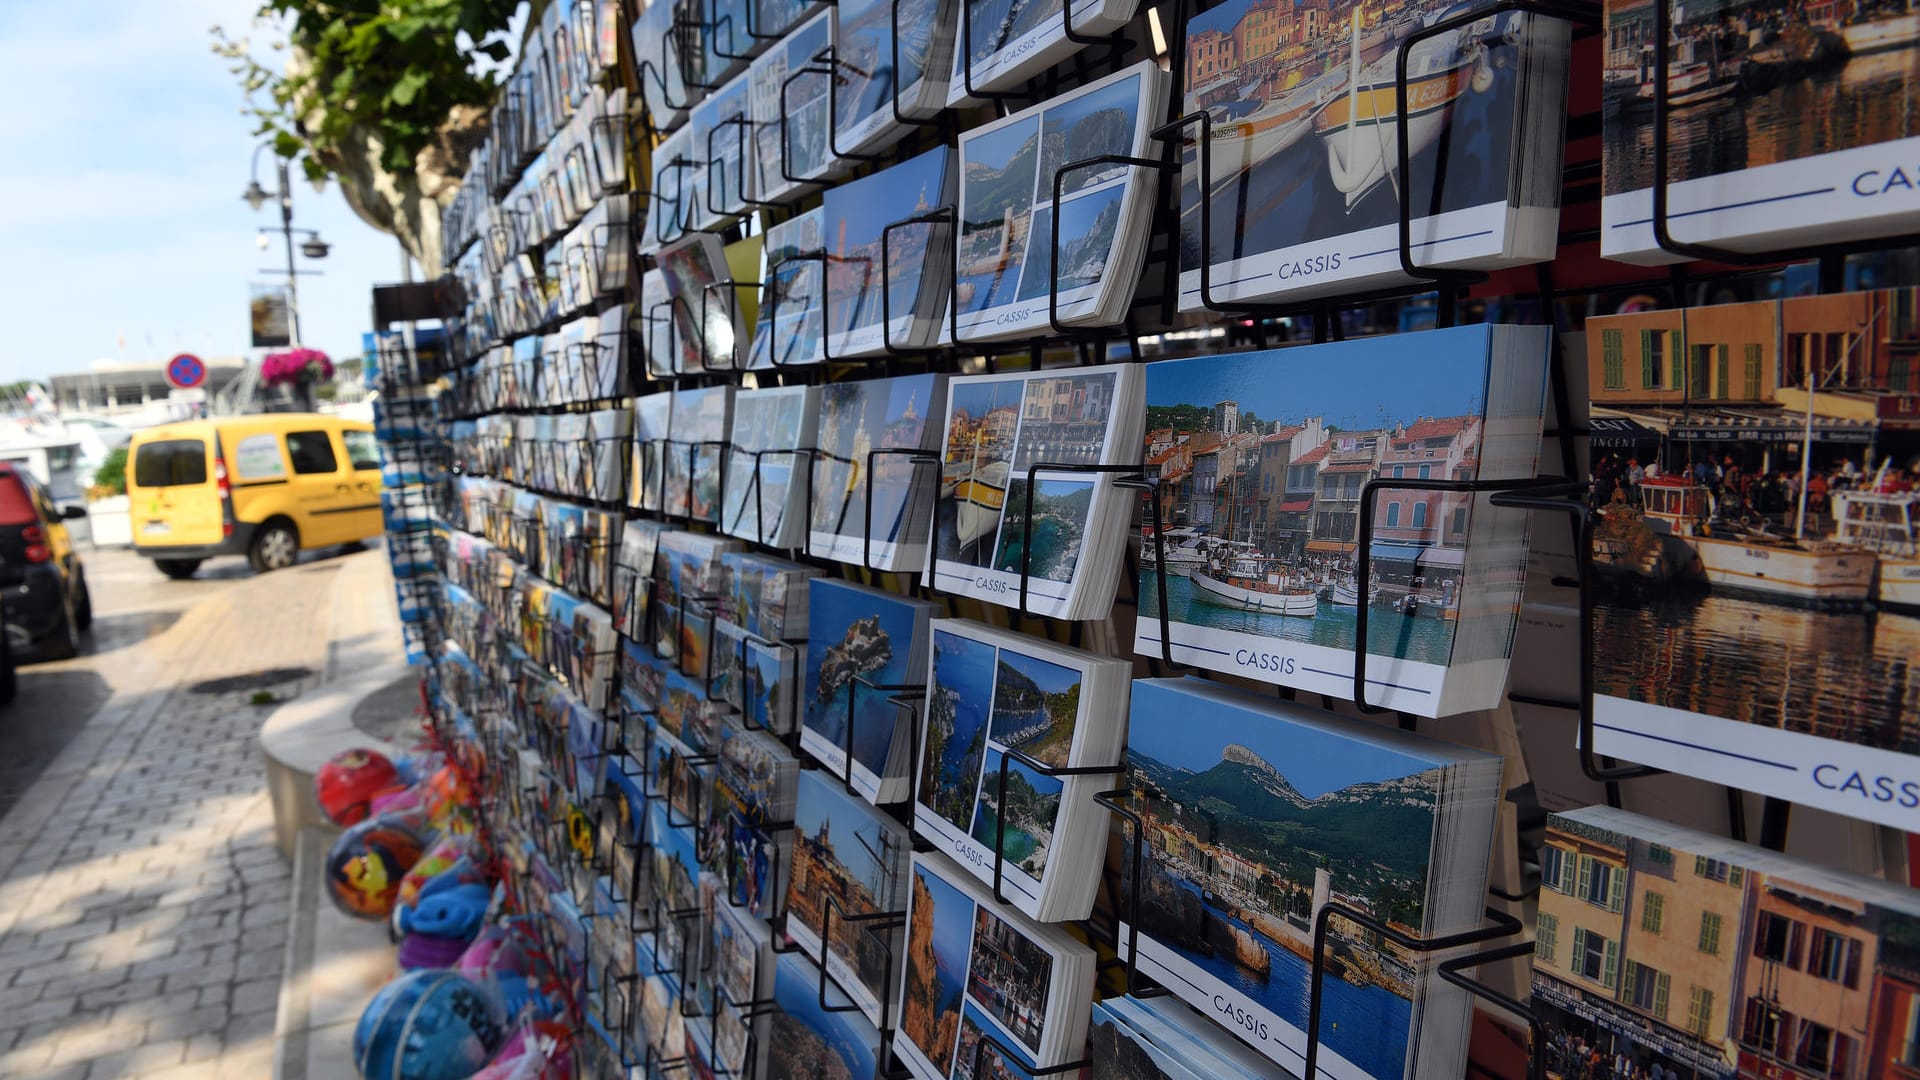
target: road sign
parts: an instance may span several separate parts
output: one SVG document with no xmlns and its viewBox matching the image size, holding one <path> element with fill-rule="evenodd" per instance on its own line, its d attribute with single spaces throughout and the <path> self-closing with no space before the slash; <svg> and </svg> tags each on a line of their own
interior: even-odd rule
<svg viewBox="0 0 1920 1080">
<path fill-rule="evenodd" d="M 166 366 L 165 376 L 170 385 L 178 389 L 193 389 L 201 386 L 206 381 L 207 371 L 205 364 L 195 355 L 184 353 L 172 358 Z"/>
</svg>

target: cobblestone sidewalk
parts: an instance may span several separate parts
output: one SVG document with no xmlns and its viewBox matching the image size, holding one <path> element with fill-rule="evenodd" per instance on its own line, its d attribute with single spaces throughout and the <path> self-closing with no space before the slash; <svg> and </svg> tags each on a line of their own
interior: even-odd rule
<svg viewBox="0 0 1920 1080">
<path fill-rule="evenodd" d="M 176 624 L 115 658 L 115 695 L 0 823 L 0 1077 L 266 1078 L 271 1075 L 275 1014 L 288 918 L 289 868 L 275 850 L 257 734 L 267 710 L 247 703 L 253 688 L 209 695 L 189 689 L 198 682 L 275 668 L 310 669 L 270 687 L 282 699 L 312 688 L 326 669 L 329 637 L 351 632 L 328 618 L 334 586 L 378 580 L 354 571 L 353 561 L 381 558 L 371 551 L 248 579 L 187 610 Z"/>
</svg>

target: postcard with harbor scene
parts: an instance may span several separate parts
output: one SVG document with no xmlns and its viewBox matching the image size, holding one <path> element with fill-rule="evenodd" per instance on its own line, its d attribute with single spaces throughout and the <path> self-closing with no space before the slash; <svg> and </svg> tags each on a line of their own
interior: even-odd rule
<svg viewBox="0 0 1920 1080">
<path fill-rule="evenodd" d="M 1920 782 L 1920 677 L 1913 664 L 1920 650 L 1920 395 L 1913 358 L 1920 353 L 1920 290 L 1902 289 L 1599 317 L 1587 321 L 1593 440 L 1594 677 L 1601 723 L 1595 746 L 1616 755 L 1906 828 L 1920 826 L 1919 798 L 1903 794 L 1902 783 Z"/>
<path fill-rule="evenodd" d="M 919 503 L 920 521 L 912 520 L 907 510 L 916 503 L 913 488 L 921 468 L 908 460 L 907 451 L 919 451 L 926 437 L 927 418 L 940 416 L 944 378 L 937 375 L 911 375 L 885 379 L 846 380 L 822 386 L 817 445 L 809 466 L 811 470 L 809 555 L 864 565 L 870 556 L 874 567 L 888 570 L 900 556 L 902 543 L 923 544 L 925 503 Z"/>
<path fill-rule="evenodd" d="M 1093 465 L 1112 458 L 1113 409 L 1122 374 L 1118 368 L 1090 372 L 1021 374 L 957 378 L 950 383 L 946 433 L 936 517 L 938 521 L 936 583 L 943 590 L 968 590 L 983 569 L 995 572 L 985 577 L 1002 585 L 992 596 L 1005 597 L 1004 584 L 1017 581 L 1025 545 L 1030 589 L 1038 583 L 1040 596 L 1056 599 L 1068 597 L 1092 518 L 1095 474 L 1038 473 L 1031 528 L 1026 524 L 1027 472 L 1036 463 Z"/>
<path fill-rule="evenodd" d="M 915 815 L 915 831 L 977 874 L 991 879 L 996 843 L 1001 857 L 1004 894 L 1029 914 L 1036 914 L 1064 791 L 1063 780 L 1036 772 L 1018 757 L 1008 758 L 1004 806 L 998 789 L 1002 760 L 1009 748 L 1053 769 L 1068 766 L 1078 718 L 1084 672 L 962 633 L 940 628 L 935 631 L 924 754 L 916 798 L 923 812 Z"/>
<path fill-rule="evenodd" d="M 1299 5 L 1274 0 L 1227 0 L 1188 21 L 1183 111 L 1210 117 L 1206 177 L 1202 177 L 1198 125 L 1184 131 L 1181 181 L 1182 309 L 1202 308 L 1198 270 L 1204 250 L 1217 300 L 1296 292 L 1399 270 L 1394 257 L 1400 187 L 1416 212 L 1414 239 L 1444 246 L 1421 248 L 1422 263 L 1502 252 L 1521 143 L 1516 137 L 1536 64 L 1531 42 L 1546 26 L 1519 12 L 1494 15 L 1419 41 L 1407 49 L 1409 177 L 1399 177 L 1395 62 L 1408 36 L 1467 9 L 1448 0 L 1387 4 L 1358 0 Z M 1201 199 L 1209 200 L 1211 237 L 1201 238 Z"/>
<path fill-rule="evenodd" d="M 794 954 L 778 957 L 774 989 L 775 1005 L 771 1012 L 764 1051 L 768 1077 L 806 1077 L 824 1080 L 864 1080 L 875 1075 L 881 1036 L 865 1018 L 852 1011 L 833 1011 L 841 1003 L 832 997 L 823 1007 L 816 973 L 805 959 Z"/>
<path fill-rule="evenodd" d="M 1477 619 L 1496 594 L 1466 588 L 1485 562 L 1469 545 L 1500 519 L 1467 492 L 1376 487 L 1370 536 L 1360 535 L 1362 493 L 1370 482 L 1458 480 L 1532 474 L 1538 437 L 1519 454 L 1520 431 L 1536 431 L 1545 381 L 1526 374 L 1521 354 L 1494 343 L 1500 362 L 1490 366 L 1487 346 L 1513 327 L 1437 330 L 1425 347 L 1374 340 L 1147 364 L 1144 468 L 1156 489 L 1163 534 L 1143 541 L 1136 651 L 1159 655 L 1162 588 L 1175 659 L 1256 679 L 1351 697 L 1358 607 L 1367 604 L 1369 674 L 1377 701 L 1431 716 L 1453 707 L 1461 689 L 1484 690 L 1477 673 L 1453 687 L 1455 644 L 1467 594 L 1480 603 L 1467 612 Z M 1367 559 L 1366 596 L 1357 572 Z"/>
<path fill-rule="evenodd" d="M 1655 163 L 1656 3 L 1668 3 L 1665 87 L 1668 109 L 1665 143 L 1671 236 L 1680 243 L 1721 241 L 1738 249 L 1775 249 L 1795 243 L 1831 243 L 1909 233 L 1920 218 L 1913 200 L 1916 151 L 1920 151 L 1920 113 L 1911 107 L 1920 85 L 1920 7 L 1906 0 L 1818 0 L 1806 3 L 1746 0 L 1701 4 L 1664 0 L 1608 0 L 1605 7 L 1602 254 L 1634 261 L 1673 261 L 1655 242 L 1650 212 Z"/>
<path fill-rule="evenodd" d="M 1330 900 L 1419 935 L 1425 932 L 1442 771 L 1434 761 L 1281 716 L 1191 696 L 1169 681 L 1135 683 L 1127 761 L 1147 849 L 1139 895 L 1139 962 L 1144 971 L 1210 1016 L 1224 999 L 1247 1021 L 1223 1026 L 1268 1057 L 1295 1071 L 1303 1064 L 1315 919 Z M 1414 1032 L 1420 959 L 1336 915 L 1330 919 L 1322 1020 L 1323 1074 L 1402 1078 Z M 1329 1051 L 1346 1065 L 1323 1062 Z"/>
<path fill-rule="evenodd" d="M 810 580 L 809 637 L 806 647 L 802 747 L 836 776 L 845 776 L 871 800 L 886 801 L 880 794 L 891 786 L 886 772 L 895 752 L 894 742 L 910 710 L 896 701 L 890 688 L 916 683 L 924 672 L 925 642 L 928 608 L 918 602 L 834 580 L 817 578 Z"/>
</svg>

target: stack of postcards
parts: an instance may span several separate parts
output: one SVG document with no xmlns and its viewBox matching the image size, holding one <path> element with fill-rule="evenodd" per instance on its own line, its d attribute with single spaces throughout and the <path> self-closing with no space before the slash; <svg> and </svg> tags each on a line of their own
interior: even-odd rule
<svg viewBox="0 0 1920 1080">
<path fill-rule="evenodd" d="M 671 0 L 650 0 L 632 23 L 631 35 L 635 65 L 644 103 L 654 128 L 662 132 L 674 130 L 683 124 L 692 101 L 680 52 L 689 37 L 675 25 L 681 5 Z"/>
<path fill-rule="evenodd" d="M 610 607 L 618 634 L 636 641 L 648 640 L 646 627 L 651 597 L 651 587 L 658 542 L 662 529 L 660 523 L 643 518 L 626 522 L 622 531 L 614 566 L 612 599 Z"/>
<path fill-rule="evenodd" d="M 951 203 L 954 184 L 953 155 L 944 145 L 883 170 L 829 189 L 822 197 L 822 225 L 826 262 L 824 350 L 835 359 L 927 347 L 935 341 L 939 317 L 946 307 L 952 260 L 952 230 L 945 222 L 900 223 Z"/>
<path fill-rule="evenodd" d="M 1085 1051 L 1095 971 L 1094 951 L 1057 927 L 1034 923 L 996 904 L 989 893 L 942 855 L 914 855 L 898 1028 L 892 1042 L 897 1055 L 918 1080 L 945 1080 L 949 1077 L 1022 1076 L 1080 1059 Z"/>
<path fill-rule="evenodd" d="M 1218 1026 L 1189 1007 L 1168 997 L 1142 999 L 1127 995 L 1118 995 L 1093 1003 L 1089 1051 L 1090 1073 L 1099 1076 L 1118 1076 L 1138 1080 L 1222 1080 L 1226 1078 L 1257 1078 L 1261 1080 L 1284 1080 L 1289 1076 L 1279 1066 L 1226 1036 Z"/>
<path fill-rule="evenodd" d="M 1435 955 L 1402 948 L 1380 935 L 1382 925 L 1428 939 L 1473 928 L 1482 916 L 1503 761 L 1499 756 L 1191 678 L 1134 682 L 1127 757 L 1145 849 L 1143 879 L 1132 884 L 1139 924 L 1121 927 L 1123 953 L 1137 928 L 1137 969 L 1208 1015 L 1232 1017 L 1231 1032 L 1295 1075 L 1304 1067 L 1311 958 L 1317 946 L 1325 958 L 1325 1006 L 1342 1021 L 1322 1028 L 1319 1072 L 1332 1077 L 1460 1077 L 1466 1061 L 1471 996 L 1437 976 Z"/>
<path fill-rule="evenodd" d="M 1020 581 L 1026 579 L 1026 611 L 1068 619 L 1103 619 L 1112 606 L 1138 497 L 1131 489 L 1115 487 L 1113 472 L 1071 471 L 1067 466 L 1133 464 L 1141 451 L 1144 380 L 1137 364 L 961 377 L 950 379 L 935 521 L 934 558 L 928 581 L 940 590 L 1012 607 L 1021 604 Z"/>
<path fill-rule="evenodd" d="M 734 390 L 730 384 L 698 389 L 684 389 L 673 391 L 664 466 L 665 478 L 664 510 L 669 516 L 688 517 L 695 521 L 712 522 L 718 520 L 725 444 L 727 438 Z"/>
<path fill-rule="evenodd" d="M 820 575 L 818 568 L 757 553 L 737 552 L 721 556 L 723 579 L 719 614 L 723 619 L 740 627 L 749 634 L 769 642 L 802 639 L 808 626 L 808 580 Z"/>
<path fill-rule="evenodd" d="M 804 543 L 806 525 L 804 472 L 807 462 L 802 452 L 813 447 L 818 420 L 820 391 L 815 388 L 798 386 L 739 391 L 733 398 L 732 434 L 727 452 L 721 529 L 727 534 L 770 547 L 795 548 Z"/>
<path fill-rule="evenodd" d="M 750 72 L 750 111 L 756 148 L 751 163 L 756 178 L 753 197 L 762 202 L 777 202 L 813 192 L 833 167 L 829 146 L 832 47 L 830 13 L 822 12 L 800 25 L 753 62 Z"/>
<path fill-rule="evenodd" d="M 938 445 L 946 376 L 927 374 L 831 383 L 822 387 L 817 446 L 812 459 L 810 522 L 806 548 L 809 555 L 886 570 L 919 570 L 925 566 L 929 516 L 938 478 L 910 458 L 931 452 Z"/>
<path fill-rule="evenodd" d="M 1028 916 L 1044 921 L 1084 918 L 1092 910 L 1110 816 L 1093 795 L 1114 783 L 1111 775 L 1052 776 L 1044 770 L 1092 767 L 1119 761 L 1124 748 L 1130 663 L 965 620 L 935 621 L 914 820 L 915 832 L 990 887 L 998 871 L 1000 895 Z"/>
<path fill-rule="evenodd" d="M 833 146 L 843 155 L 867 153 L 890 146 L 914 129 L 915 122 L 931 118 L 944 107 L 953 39 L 953 0 L 842 0 L 833 7 L 833 49 L 841 83 L 834 88 Z"/>
<path fill-rule="evenodd" d="M 1116 33 L 1132 19 L 1138 0 L 1072 0 L 1070 12 L 1066 10 L 1069 0 L 968 0 L 956 6 L 957 27 L 952 51 L 953 63 L 946 100 L 949 107 L 970 104 L 977 92 L 1009 89 L 1061 62 L 1083 46 L 1068 36 L 1068 21 L 1074 34 L 1083 38 Z"/>
<path fill-rule="evenodd" d="M 628 507 L 659 513 L 665 505 L 664 470 L 669 448 L 668 443 L 673 396 L 669 390 L 637 397 L 634 401 L 632 460 L 629 472 Z"/>
<path fill-rule="evenodd" d="M 1060 324 L 1076 326 L 1112 325 L 1124 320 L 1142 274 L 1159 177 L 1155 169 L 1110 162 L 1080 164 L 1102 156 L 1155 157 L 1151 133 L 1164 111 L 1166 76 L 1149 60 L 964 134 L 960 143 L 959 234 L 956 240 L 953 296 L 957 309 L 940 323 L 940 341 L 966 343 L 1051 335 L 1050 304 Z M 1061 203 L 1053 205 L 1057 178 Z"/>
<path fill-rule="evenodd" d="M 711 1003 L 716 1073 L 749 1080 L 762 1076 L 767 1055 L 765 1010 L 757 1005 L 772 994 L 775 974 L 775 960 L 771 933 L 762 920 L 744 915 L 719 897 L 710 895 L 708 903 L 715 996 Z"/>
<path fill-rule="evenodd" d="M 1400 210 L 1403 198 L 1410 212 L 1409 255 L 1416 267 L 1488 270 L 1552 258 L 1557 242 L 1567 88 L 1568 21 L 1517 12 L 1490 14 L 1414 40 L 1468 9 L 1442 0 L 1414 0 L 1383 16 L 1354 6 L 1299 23 L 1298 35 L 1272 29 L 1276 15 L 1263 0 L 1228 0 L 1193 17 L 1187 26 L 1190 64 L 1182 112 L 1209 116 L 1204 157 L 1199 124 L 1183 129 L 1180 308 L 1279 300 L 1292 301 L 1403 286 L 1412 281 L 1401 264 Z M 1404 59 L 1408 121 L 1398 117 L 1398 64 Z M 1202 297 L 1201 259 L 1210 265 L 1208 296 Z M 1404 138 L 1409 175 L 1401 175 L 1399 153 Z M 1211 233 L 1201 236 L 1203 198 Z"/>
<path fill-rule="evenodd" d="M 646 289 L 648 275 L 643 275 L 642 318 L 646 321 L 645 344 L 649 374 L 657 378 L 716 370 L 732 370 L 739 366 L 740 343 L 746 341 L 746 329 L 724 248 L 717 234 L 699 233 L 662 248 L 656 257 L 659 279 L 651 293 Z"/>
<path fill-rule="evenodd" d="M 932 604 L 837 580 L 811 579 L 801 748 L 867 799 L 879 805 L 901 801 L 909 794 L 914 761 L 910 744 L 917 726 L 912 707 L 898 698 L 916 702 L 924 696 Z"/>
<path fill-rule="evenodd" d="M 768 1078 L 834 1077 L 863 1078 L 875 1076 L 882 1038 L 872 1022 L 859 1012 L 840 1008 L 845 1004 L 829 989 L 827 1005 L 822 1005 L 817 969 L 801 956 L 789 954 L 778 957 L 773 1006 L 767 1024 L 767 1036 L 762 1053 Z"/>
<path fill-rule="evenodd" d="M 822 252 L 822 209 L 817 207 L 766 229 L 763 251 L 762 290 L 747 366 L 754 370 L 817 362 L 824 357 L 821 350 L 823 287 L 822 263 L 812 258 L 799 258 Z"/>
<path fill-rule="evenodd" d="M 785 924 L 786 934 L 802 951 L 824 966 L 833 983 L 875 1024 L 881 1023 L 898 988 L 887 983 L 898 976 L 901 935 L 898 922 L 874 917 L 901 911 L 906 906 L 910 839 L 904 827 L 857 796 L 849 795 L 839 781 L 816 770 L 800 774 Z M 831 939 L 823 952 L 823 939 Z"/>
</svg>

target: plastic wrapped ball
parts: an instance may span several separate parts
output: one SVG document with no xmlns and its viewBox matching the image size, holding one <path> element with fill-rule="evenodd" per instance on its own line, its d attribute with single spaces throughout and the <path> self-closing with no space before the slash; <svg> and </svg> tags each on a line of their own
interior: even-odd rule
<svg viewBox="0 0 1920 1080">
<path fill-rule="evenodd" d="M 329 821 L 343 828 L 357 825 L 370 816 L 374 796 L 400 784 L 399 772 L 391 761 L 377 751 L 354 749 L 337 754 L 316 771 L 314 784 L 316 801 Z"/>
<path fill-rule="evenodd" d="M 380 816 L 361 823 L 340 834 L 327 856 L 326 872 L 329 897 L 341 911 L 358 919 L 383 920 L 394 908 L 403 876 L 420 860 L 427 843 L 415 826 L 399 817 Z"/>
<path fill-rule="evenodd" d="M 383 987 L 366 1007 L 355 1029 L 353 1044 L 355 1066 L 366 1080 L 464 1080 L 484 1068 L 505 1037 L 504 1025 L 484 991 L 458 973 L 443 971 L 411 971 Z"/>
</svg>

